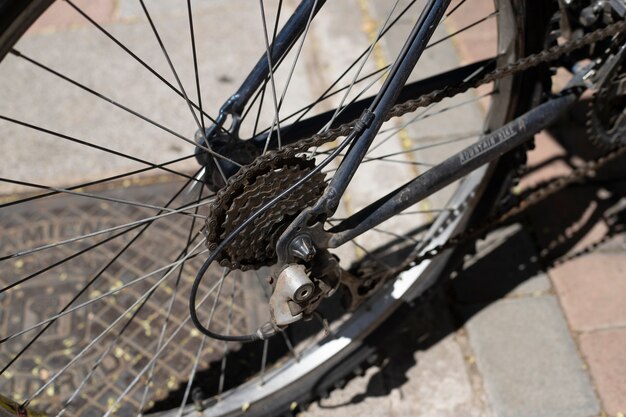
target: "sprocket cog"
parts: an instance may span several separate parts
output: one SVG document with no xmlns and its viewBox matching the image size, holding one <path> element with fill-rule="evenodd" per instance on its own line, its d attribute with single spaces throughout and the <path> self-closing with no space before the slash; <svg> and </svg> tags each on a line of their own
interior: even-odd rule
<svg viewBox="0 0 626 417">
<path fill-rule="evenodd" d="M 295 156 L 283 158 L 275 158 L 267 163 L 248 166 L 245 177 L 234 182 L 230 182 L 219 193 L 219 197 L 212 203 L 207 220 L 207 247 L 213 251 L 220 242 L 254 213 L 280 193 L 293 185 L 315 168 L 314 160 Z M 325 175 L 318 172 L 278 202 L 274 206 L 257 217 L 255 221 L 242 230 L 228 246 L 222 251 L 217 259 L 221 265 L 233 269 L 248 270 L 272 265 L 277 262 L 276 245 L 279 238 L 285 229 L 299 213 L 319 199 L 325 188 Z"/>
<path fill-rule="evenodd" d="M 591 101 L 588 113 L 587 122 L 587 132 L 589 137 L 594 144 L 603 148 L 612 149 L 626 145 L 626 63 L 623 57 L 621 61 L 608 75 Z"/>
</svg>

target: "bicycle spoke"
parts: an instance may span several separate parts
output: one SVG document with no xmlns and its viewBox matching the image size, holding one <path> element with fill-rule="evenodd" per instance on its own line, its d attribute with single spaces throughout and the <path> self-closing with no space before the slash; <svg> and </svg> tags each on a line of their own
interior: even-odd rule
<svg viewBox="0 0 626 417">
<path fill-rule="evenodd" d="M 256 136 L 257 132 L 258 125 L 260 118 L 266 91 L 267 84 L 269 81 L 269 77 L 265 77 L 265 79 L 261 88 L 255 95 L 248 107 L 242 116 L 242 119 L 245 119 L 248 113 L 252 108 L 259 97 L 260 97 L 258 108 L 253 129 L 253 137 Z M 279 0 L 276 16 L 274 23 L 272 38 L 272 43 L 270 47 L 270 56 L 272 52 L 273 54 L 273 49 L 277 35 L 281 12 L 282 10 L 283 0 Z"/>
<path fill-rule="evenodd" d="M 378 257 L 372 253 L 362 245 L 358 243 L 355 239 L 348 241 L 353 245 L 359 250 L 389 271 L 392 271 L 392 268 Z M 332 227 L 337 224 L 338 220 L 334 219 L 329 219 L 325 222 Z M 413 244 L 413 239 L 411 239 L 407 236 L 402 238 L 409 239 Z M 415 243 L 419 243 L 419 241 L 415 241 Z M 383 232 L 386 233 L 388 232 Z"/>
<path fill-rule="evenodd" d="M 65 365 L 51 377 L 23 403 L 22 407 L 25 408 L 31 403 L 33 399 L 37 397 L 61 375 L 77 361 L 81 358 L 100 340 L 113 329 L 118 322 L 119 322 L 136 307 L 165 281 L 169 275 L 199 247 L 205 242 L 200 241 L 191 251 L 189 255 L 176 262 L 175 268 L 173 267 L 161 278 L 142 296 L 129 307 L 103 331 L 97 336 Z"/>
<path fill-rule="evenodd" d="M 78 144 L 121 157 L 158 169 L 183 177 L 190 179 L 193 179 L 189 175 L 167 168 L 137 157 L 118 151 L 98 145 L 70 136 L 22 121 L 2 115 L 0 115 L 0 119 L 5 121 L 25 127 Z"/>
<path fill-rule="evenodd" d="M 224 352 L 222 356 L 218 389 L 218 398 L 222 393 L 224 388 L 227 359 L 229 348 L 228 342 L 224 340 Z M 232 320 L 232 315 L 237 282 L 237 275 L 233 279 L 232 290 L 230 298 L 228 315 L 227 318 L 227 324 L 225 332 L 226 336 L 230 335 L 230 331 Z"/>
<path fill-rule="evenodd" d="M 318 0 L 315 0 L 312 9 L 310 13 L 303 33 L 301 36 L 300 42 L 295 56 L 292 64 L 290 68 L 280 100 L 279 99 L 278 109 L 282 108 L 283 103 L 289 86 L 292 79 L 295 68 L 299 60 L 303 46 L 309 32 L 310 26 L 314 15 L 314 11 L 318 8 L 317 7 Z M 278 124 L 279 120 L 276 121 Z"/>
<path fill-rule="evenodd" d="M 363 246 L 354 240 L 351 240 L 350 243 L 351 243 L 360 250 L 368 257 L 373 260 L 377 263 L 385 268 L 386 270 L 390 271 L 394 270 L 388 264 L 372 253 L 367 249 Z"/>
<path fill-rule="evenodd" d="M 102 275 L 106 270 L 122 256 L 122 254 L 136 242 L 150 226 L 153 222 L 149 222 L 141 227 L 141 230 L 112 257 L 72 298 L 60 311 L 61 313 L 70 308 L 72 304 L 86 292 Z M 41 335 L 56 321 L 51 321 L 44 326 L 33 338 L 22 347 L 8 363 L 4 365 L 0 372 L 1 376 L 26 350 L 38 340 Z M 188 180 L 179 191 L 167 202 L 166 206 L 169 206 L 183 191 L 190 183 Z M 50 269 L 55 266 L 50 266 L 42 269 L 42 271 Z M 76 256 L 72 255 L 62 262 L 64 262 L 69 258 Z M 58 261 L 55 265 L 61 264 Z M 83 250 L 80 254 L 85 253 Z"/>
<path fill-rule="evenodd" d="M 423 111 L 413 117 L 399 127 L 390 128 L 379 131 L 379 135 L 385 133 L 390 133 L 384 137 L 381 141 L 374 146 L 370 148 L 366 155 L 370 153 L 384 144 L 402 130 L 418 122 L 447 112 L 476 102 L 484 98 L 491 96 L 494 92 L 490 92 L 460 103 L 443 108 L 434 113 L 427 113 L 435 106 L 429 106 Z"/>
<path fill-rule="evenodd" d="M 191 209 L 207 205 L 212 199 L 196 204 L 185 206 L 182 208 L 169 211 L 163 214 L 145 218 L 135 221 L 82 235 L 70 238 L 65 240 L 52 243 L 29 249 L 19 251 L 9 255 L 0 256 L 0 262 L 5 260 L 12 259 L 28 255 L 49 249 L 65 245 L 85 239 L 94 237 L 111 232 L 143 224 L 151 221 L 160 219 L 185 212 Z M 196 209 L 193 219 L 205 217 L 197 214 L 197 210 Z"/>
<path fill-rule="evenodd" d="M 392 15 L 400 1 L 396 0 L 383 25 L 377 34 L 375 39 L 371 44 L 366 54 L 362 60 L 360 65 L 357 70 L 355 75 L 352 80 L 349 87 L 342 98 L 340 103 L 328 124 L 323 130 L 328 130 L 332 125 L 334 121 L 338 115 L 355 83 L 378 42 L 382 36 L 384 29 L 388 24 L 390 20 Z"/>
<path fill-rule="evenodd" d="M 333 117 L 337 117 L 341 115 L 349 106 L 353 104 L 360 99 L 362 95 L 366 93 L 370 88 L 387 74 L 387 71 L 384 71 L 377 77 L 373 80 L 365 87 L 345 106 L 336 110 L 338 110 Z M 320 132 L 326 129 L 331 127 L 332 119 L 330 123 L 329 121 L 325 126 Z M 315 157 L 318 153 L 318 146 L 312 152 L 312 157 Z M 340 154 L 337 156 L 343 158 L 346 154 Z M 337 169 L 336 167 L 333 171 Z"/>
<path fill-rule="evenodd" d="M 187 0 L 187 7 L 189 22 L 189 26 L 191 41 L 193 59 L 195 80 L 196 84 L 197 95 L 201 126 L 203 131 L 206 131 L 203 108 L 202 103 L 200 82 L 199 75 L 197 55 L 197 51 L 195 39 L 195 33 L 194 29 L 192 8 L 191 4 L 191 0 Z"/>
<path fill-rule="evenodd" d="M 333 93 L 330 93 L 333 88 L 357 65 L 368 52 L 370 48 L 369 47 L 363 51 L 323 93 L 311 104 L 300 109 L 294 112 L 281 121 L 283 124 L 286 120 L 290 119 L 300 113 L 302 113 L 291 125 L 298 123 L 313 108 L 322 101 L 350 87 L 350 84 Z M 382 38 L 406 13 L 416 2 L 418 0 L 412 0 L 392 21 L 388 26 L 383 29 L 380 38 Z M 383 71 L 391 66 L 389 66 L 380 69 L 360 79 L 363 80 L 377 74 L 378 72 Z M 259 133 L 262 134 L 266 132 L 270 129 L 268 128 Z"/>
<path fill-rule="evenodd" d="M 69 405 L 77 396 L 103 360 L 110 352 L 120 338 L 142 308 L 147 302 L 154 291 L 152 291 L 149 297 L 145 298 L 139 307 L 135 311 L 116 336 L 109 344 L 106 350 L 101 354 L 96 362 L 89 372 L 81 382 L 77 388 L 70 397 L 64 404 L 62 409 L 57 413 L 56 417 L 60 417 Z M 179 274 L 177 278 L 177 285 L 180 278 L 184 264 L 183 260 L 183 265 L 179 270 Z M 192 242 L 188 239 L 188 242 L 185 251 Z M 187 260 L 192 259 L 195 255 L 191 255 Z M 194 218 L 190 231 L 193 229 Z M 206 251 L 196 254 L 199 255 Z M 166 267 L 172 266 L 174 264 L 171 264 Z M 195 240 L 194 236 L 193 240 Z"/>
<path fill-rule="evenodd" d="M 384 70 L 379 74 L 356 95 L 347 105 L 343 106 L 339 106 L 336 110 L 331 119 L 324 127 L 320 132 L 331 127 L 334 120 L 339 116 L 350 106 L 360 99 L 367 91 L 388 74 L 388 70 Z M 357 83 L 354 83 L 349 87 L 352 88 Z M 346 95 L 350 92 L 346 91 Z"/>
<path fill-rule="evenodd" d="M 178 212 L 174 209 L 133 201 L 121 199 L 90 193 L 73 191 L 69 189 L 60 188 L 23 181 L 16 180 L 0 177 L 0 182 L 3 182 L 51 191 L 82 197 L 128 205 L 151 209 L 160 211 L 164 211 L 194 217 L 204 217 L 202 216 L 193 214 L 182 211 Z"/>
<path fill-rule="evenodd" d="M 121 42 L 88 15 L 71 0 L 65 0 L 72 8 L 103 34 L 117 45 L 126 53 L 155 76 L 165 85 L 182 98 L 185 98 L 182 92 L 169 82 L 162 76 Z M 203 115 L 208 118 L 213 124 L 218 125 L 215 119 L 206 113 Z M 230 135 L 230 132 L 222 127 L 219 129 L 224 133 Z M 192 102 L 193 107 L 199 110 L 199 106 Z"/>
<path fill-rule="evenodd" d="M 183 135 L 178 133 L 130 108 L 78 82 L 27 56 L 12 48 L 11 53 L 16 56 L 23 58 L 28 62 L 54 75 L 99 98 L 152 125 L 172 135 L 178 139 L 199 147 L 215 156 L 233 163 L 233 161 L 212 151 L 210 148 L 197 143 Z M 55 133 L 41 129 L 37 129 L 54 135 L 57 135 Z M 24 126 L 32 127 L 31 125 L 23 124 Z M 120 154 L 123 156 L 129 157 L 128 155 Z"/>
<path fill-rule="evenodd" d="M 190 376 L 187 383 L 181 404 L 179 408 L 178 417 L 182 417 L 183 409 L 187 402 L 196 373 L 200 357 L 207 339 L 207 335 L 203 335 L 195 357 Z M 224 281 L 226 277 L 231 271 L 224 267 L 219 284 L 218 290 L 208 318 L 206 327 L 209 328 L 219 299 Z"/>
<path fill-rule="evenodd" d="M 483 22 L 484 22 L 493 17 L 497 16 L 498 12 L 499 11 L 495 11 L 488 15 L 462 28 L 455 32 L 435 41 L 427 46 L 425 49 L 431 48 L 439 44 L 472 28 Z"/>
<path fill-rule="evenodd" d="M 364 158 L 360 165 L 367 163 L 374 162 L 379 161 L 377 162 L 392 163 L 406 165 L 428 167 L 430 168 L 436 165 L 432 163 L 420 162 L 421 161 L 400 160 L 390 159 L 387 157 L 384 158 Z M 338 167 L 337 167 L 326 170 L 323 170 L 322 173 L 327 174 L 332 173 L 338 170 Z M 403 151 L 399 153 L 405 153 L 408 151 Z"/>
<path fill-rule="evenodd" d="M 267 360 L 269 343 L 269 339 L 265 339 L 263 345 L 263 347 L 261 363 L 260 380 L 259 385 L 263 385 L 265 382 L 265 375 Z"/>
<path fill-rule="evenodd" d="M 347 90 L 351 86 L 347 85 L 330 92 L 330 91 L 318 97 L 313 103 L 299 109 L 279 121 L 284 124 L 286 122 L 302 113 L 302 116 L 312 109 L 318 104 L 335 96 Z M 390 68 L 390 64 L 384 67 L 376 70 L 356 80 L 355 85 L 359 84 L 373 77 L 378 75 L 377 80 L 385 76 L 379 74 L 386 71 Z M 287 127 L 285 129 L 292 128 L 303 117 L 300 117 Z M 269 128 L 264 129 L 260 134 L 267 132 Z"/>
<path fill-rule="evenodd" d="M 279 122 L 284 123 L 290 119 L 299 115 L 292 125 L 297 124 L 311 110 L 319 103 L 351 87 L 349 85 L 341 88 L 331 93 L 331 91 L 360 60 L 368 53 L 369 49 L 367 49 L 334 81 L 313 103 L 293 112 Z M 382 35 L 384 35 L 404 15 L 415 2 L 415 0 L 410 2 L 402 11 L 391 23 L 388 27 L 384 28 Z M 390 68 L 390 64 L 379 69 L 359 79 L 357 83 L 377 74 Z M 463 0 L 453 8 L 445 17 L 449 17 L 459 9 L 459 7 L 467 0 Z M 455 36 L 470 28 L 468 27 L 455 33 L 455 34 L 449 37 Z M 269 130 L 269 127 L 259 133 L 259 134 L 263 134 Z M 486 19 L 492 17 L 489 16 L 474 24 L 475 25 Z"/>
<path fill-rule="evenodd" d="M 418 152 L 422 150 L 434 148 L 475 138 L 479 137 L 482 133 L 479 131 L 475 131 L 459 137 L 454 138 L 423 145 L 416 147 L 383 155 L 382 156 L 365 158 L 363 162 L 380 161 L 385 161 L 392 162 L 388 158 L 395 156 L 402 155 L 409 153 Z M 419 165 L 429 166 L 425 163 L 419 163 Z M 413 161 L 405 161 L 408 162 L 415 162 Z"/>
<path fill-rule="evenodd" d="M 445 18 L 448 18 L 458 10 L 467 0 L 461 0 L 458 4 L 453 7 L 445 16 Z"/>
<path fill-rule="evenodd" d="M 398 239 L 407 241 L 413 244 L 418 244 L 421 242 L 417 240 L 408 236 L 409 235 L 402 235 L 392 232 L 378 228 L 373 228 L 369 230 L 371 230 L 378 233 L 394 237 Z"/>
<path fill-rule="evenodd" d="M 6 286 L 0 290 L 0 294 L 6 291 L 32 279 L 67 262 L 101 246 L 138 228 L 145 224 L 136 224 L 138 225 L 132 226 L 128 229 L 113 235 L 99 242 L 72 254 L 37 271 Z"/>
<path fill-rule="evenodd" d="M 144 367 L 128 385 L 125 389 L 109 407 L 109 408 L 103 417 L 109 417 L 114 411 L 121 400 L 126 396 L 159 357 L 161 353 L 165 350 L 178 334 L 183 327 L 191 320 L 189 316 L 182 321 L 163 344 L 161 347 Z M 219 282 L 218 282 L 202 297 L 198 303 L 198 306 L 201 306 L 218 286 Z"/>
<path fill-rule="evenodd" d="M 144 168 L 108 177 L 93 181 L 72 186 L 66 189 L 69 190 L 75 190 L 84 188 L 129 177 L 151 171 L 158 168 L 175 164 L 195 157 L 191 155 L 178 158 L 158 165 L 154 167 Z M 27 202 L 36 200 L 47 197 L 53 196 L 61 193 L 62 192 L 53 191 L 48 193 L 39 194 L 24 198 L 7 202 L 0 205 L 0 209 L 14 205 L 22 204 Z M 193 181 L 197 181 L 194 177 Z"/>
<path fill-rule="evenodd" d="M 57 413 L 54 417 L 60 417 L 65 414 L 67 408 L 78 396 L 94 373 L 99 367 L 102 362 L 109 354 L 123 335 L 133 322 L 142 309 L 148 302 L 149 298 L 146 298 L 134 311 L 129 319 L 124 325 L 113 339 L 108 345 L 106 349 L 101 353 L 96 361 L 89 371 L 81 381 L 78 386 L 67 400 L 63 404 L 62 408 Z"/>
<path fill-rule="evenodd" d="M 167 328 L 174 303 L 182 276 L 183 271 L 185 264 L 185 260 L 178 269 L 178 273 L 172 293 L 168 304 L 166 316 L 165 316 L 159 336 L 156 351 L 160 348 Z M 142 411 L 146 403 L 150 387 L 152 383 L 154 375 L 154 370 L 156 365 L 155 361 L 149 372 L 147 383 L 145 385 L 144 390 L 139 408 L 138 416 L 142 416 Z M 196 219 L 193 217 L 189 230 L 187 238 L 187 243 L 183 252 L 183 256 L 187 256 L 187 251 L 192 241 L 196 239 L 193 235 Z M 202 198 L 203 190 L 201 187 L 198 197 L 199 202 Z M 196 207 L 195 211 L 198 211 Z"/>
<path fill-rule="evenodd" d="M 299 59 L 304 43 L 309 32 L 311 22 L 315 12 L 318 0 L 315 0 L 307 21 L 303 34 L 301 36 L 300 42 L 286 81 L 280 99 L 276 108 L 276 114 L 270 132 L 267 137 L 263 153 L 266 153 L 271 139 L 271 134 L 275 127 L 278 129 L 277 132 L 279 143 L 279 149 L 280 147 L 280 121 L 279 112 L 282 107 L 289 86 L 293 76 L 294 71 Z M 272 54 L 268 49 L 268 56 Z M 270 76 L 272 76 L 272 72 L 270 69 Z"/>
<path fill-rule="evenodd" d="M 281 330 L 280 332 L 283 337 L 285 344 L 290 352 L 294 358 L 296 362 L 300 362 L 300 357 L 299 353 L 294 350 L 293 344 L 290 338 L 287 334 L 285 330 Z"/>
<path fill-rule="evenodd" d="M 417 161 L 391 160 L 389 157 L 401 155 L 446 145 L 474 138 L 479 137 L 481 133 L 479 130 L 459 137 L 422 145 L 414 148 L 407 149 L 384 155 L 375 157 L 365 157 L 362 162 L 363 163 L 375 161 L 388 162 L 426 166 L 432 166 L 432 164 Z M 382 142 L 370 149 L 366 155 L 368 155 L 403 129 L 406 125 L 402 126 L 404 127 L 395 128 L 392 133 L 384 138 Z M 329 154 L 333 149 L 321 152 L 317 152 L 317 154 Z M 338 168 L 335 168 L 325 171 L 325 173 L 334 172 Z M 337 156 L 342 158 L 346 155 L 342 153 Z M 393 129 L 389 129 L 386 131 L 390 131 Z"/>
<path fill-rule="evenodd" d="M 263 28 L 264 34 L 263 38 L 265 43 L 266 55 L 268 63 L 269 75 L 275 114 L 272 129 L 276 126 L 276 131 L 279 150 L 282 146 L 280 133 L 279 112 L 278 102 L 274 77 L 274 73 L 269 43 L 266 18 L 264 9 L 263 0 L 259 0 Z M 273 130 L 271 130 L 266 140 L 266 145 L 263 153 L 265 153 L 271 138 Z"/>
<path fill-rule="evenodd" d="M 201 131 L 205 145 L 201 145 L 191 141 L 194 145 L 198 146 L 210 153 L 217 168 L 221 175 L 225 183 L 227 179 L 220 165 L 215 158 L 219 156 L 223 159 L 227 160 L 240 168 L 242 165 L 228 158 L 224 157 L 213 151 L 206 136 L 206 133 L 200 122 L 178 75 L 165 46 L 146 6 L 144 0 L 139 0 L 141 6 L 163 54 L 185 100 L 195 122 L 197 127 Z"/>
<path fill-rule="evenodd" d="M 66 316 L 95 303 L 118 293 L 127 288 L 144 281 L 157 273 L 162 272 L 178 264 L 179 258 L 177 260 L 173 262 L 143 275 L 120 286 L 110 290 L 94 298 L 88 300 L 64 311 L 19 331 L 9 336 L 4 337 L 0 340 L 0 344 L 4 343 L 42 326 L 55 321 L 59 318 Z M 204 249 L 203 251 L 191 255 L 185 260 L 191 260 L 209 251 Z M 199 231 L 193 239 L 193 241 L 202 234 Z"/>
</svg>

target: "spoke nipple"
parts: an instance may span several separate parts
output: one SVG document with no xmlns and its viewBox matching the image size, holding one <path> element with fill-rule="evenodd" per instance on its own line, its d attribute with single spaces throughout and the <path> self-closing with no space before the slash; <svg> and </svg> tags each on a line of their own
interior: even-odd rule
<svg viewBox="0 0 626 417">
<path fill-rule="evenodd" d="M 201 388 L 199 387 L 194 387 L 191 393 L 192 400 L 194 404 L 194 407 L 197 412 L 202 412 L 206 408 L 206 404 L 204 403 L 203 398 L 204 396 Z"/>
</svg>

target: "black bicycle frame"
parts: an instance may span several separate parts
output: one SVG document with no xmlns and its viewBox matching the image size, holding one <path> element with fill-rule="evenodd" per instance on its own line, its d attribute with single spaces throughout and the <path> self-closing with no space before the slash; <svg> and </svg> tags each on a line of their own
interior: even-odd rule
<svg viewBox="0 0 626 417">
<path fill-rule="evenodd" d="M 269 52 L 262 55 L 257 63 L 236 92 L 224 104 L 220 109 L 220 113 L 216 120 L 220 123 L 223 123 L 229 114 L 235 121 L 239 119 L 247 104 L 262 84 L 267 81 L 273 68 L 278 66 L 294 45 L 297 40 L 302 34 L 310 16 L 314 17 L 325 3 L 327 0 L 302 0 L 294 12 L 274 39 L 269 49 Z"/>
<path fill-rule="evenodd" d="M 477 142 L 439 164 L 348 218 L 328 231 L 322 228 L 323 221 L 334 213 L 343 194 L 389 112 L 400 96 L 409 92 L 420 95 L 434 90 L 464 79 L 470 74 L 494 68 L 495 59 L 480 62 L 407 86 L 406 82 L 431 38 L 451 0 L 429 0 L 394 63 L 381 89 L 375 97 L 359 101 L 355 107 L 363 113 L 357 125 L 341 146 L 330 157 L 349 146 L 344 158 L 323 195 L 314 206 L 302 212 L 292 223 L 280 238 L 277 248 L 280 263 L 295 261 L 289 250 L 291 242 L 300 235 L 306 234 L 312 237 L 316 247 L 334 249 L 388 219 L 476 169 L 496 159 L 555 121 L 577 98 L 580 89 L 573 89 L 560 97 L 549 101 L 482 138 Z M 264 54 L 240 88 L 223 107 L 218 120 L 222 120 L 226 113 L 238 117 L 250 99 L 270 75 L 270 69 L 280 63 L 301 35 L 310 16 L 317 14 L 326 0 L 303 0 L 272 43 L 269 54 Z M 294 132 L 284 144 L 315 133 L 332 116 L 329 112 L 285 128 L 285 133 Z M 245 223 L 247 224 L 312 175 L 312 173 L 268 203 Z M 265 144 L 269 132 L 251 139 L 258 144 Z M 350 121 L 357 115 L 351 110 Z M 327 162 L 316 167 L 317 173 Z M 228 244 L 229 237 L 222 244 Z"/>
</svg>

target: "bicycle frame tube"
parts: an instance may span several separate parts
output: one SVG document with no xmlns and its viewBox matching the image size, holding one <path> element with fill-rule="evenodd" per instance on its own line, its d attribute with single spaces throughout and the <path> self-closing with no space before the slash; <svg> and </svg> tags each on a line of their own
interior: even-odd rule
<svg viewBox="0 0 626 417">
<path fill-rule="evenodd" d="M 275 39 L 270 46 L 270 58 L 272 68 L 277 66 L 291 49 L 297 40 L 302 34 L 305 29 L 308 20 L 311 15 L 315 16 L 326 2 L 326 0 L 302 0 L 294 12 L 277 35 Z M 225 118 L 222 114 L 227 113 L 233 115 L 241 115 L 246 105 L 255 92 L 270 75 L 270 63 L 268 60 L 268 54 L 264 52 L 255 66 L 241 85 L 235 94 L 232 95 L 221 108 L 220 113 L 221 119 L 218 115 L 218 120 L 222 120 Z"/>
<path fill-rule="evenodd" d="M 332 128 L 350 122 L 358 118 L 364 110 L 372 105 L 375 97 L 371 96 L 354 102 L 343 108 L 339 114 L 335 114 L 334 109 L 279 128 L 283 145 L 295 143 L 299 140 L 312 136 L 324 129 L 335 116 Z M 396 103 L 419 97 L 433 91 L 442 89 L 450 85 L 456 85 L 469 78 L 477 77 L 490 72 L 496 68 L 496 58 L 490 58 L 458 68 L 427 78 L 416 81 L 406 85 L 402 89 Z M 263 149 L 270 131 L 258 134 L 251 139 L 258 148 Z"/>
<path fill-rule="evenodd" d="M 575 88 L 565 94 L 546 102 L 482 138 L 482 139 L 430 169 L 423 174 L 356 213 L 328 231 L 326 247 L 338 247 L 359 235 L 383 222 L 480 167 L 492 161 L 521 144 L 554 122 L 562 115 L 577 101 L 580 90 Z"/>
<path fill-rule="evenodd" d="M 371 123 L 353 138 L 349 137 L 352 142 L 346 155 L 323 195 L 312 208 L 304 211 L 290 226 L 279 240 L 277 250 L 281 261 L 287 263 L 295 260 L 289 249 L 291 243 L 300 235 L 307 234 L 312 238 L 316 246 L 322 248 L 335 248 L 351 240 L 478 168 L 494 160 L 525 141 L 535 133 L 550 125 L 568 109 L 577 99 L 582 90 L 575 84 L 568 87 L 564 94 L 541 105 L 488 135 L 484 136 L 476 143 L 449 158 L 350 217 L 328 231 L 324 230 L 322 224 L 324 219 L 333 214 L 338 206 L 339 201 L 410 74 L 417 62 L 449 3 L 444 0 L 431 0 L 426 6 L 392 69 L 390 76 L 364 115 L 371 113 Z"/>
<path fill-rule="evenodd" d="M 401 93 L 411 72 L 417 63 L 452 0 L 429 0 L 394 63 L 380 91 L 369 103 L 358 124 L 341 147 L 349 146 L 345 156 L 322 196 L 314 206 L 304 211 L 296 218 L 279 239 L 277 250 L 280 262 L 285 263 L 294 260 L 289 250 L 290 243 L 300 234 L 311 234 L 317 247 L 337 247 L 397 214 L 403 210 L 511 149 L 548 125 L 577 99 L 577 95 L 572 93 L 550 101 L 483 138 L 478 142 L 457 154 L 345 220 L 330 230 L 324 231 L 319 221 L 334 213 L 342 196 L 389 112 Z M 303 27 L 311 13 L 317 13 L 325 1 L 318 0 L 303 0 L 273 43 L 271 60 L 282 58 L 302 33 Z M 241 109 L 268 75 L 270 66 L 265 55 L 259 61 L 239 90 L 228 102 L 229 109 Z M 271 208 L 273 201 L 263 207 L 262 211 Z"/>
<path fill-rule="evenodd" d="M 295 260 L 289 248 L 292 242 L 299 234 L 307 234 L 312 236 L 317 247 L 327 247 L 331 237 L 330 233 L 323 231 L 319 219 L 326 218 L 334 213 L 344 192 L 384 121 L 386 116 L 398 98 L 410 74 L 417 63 L 444 14 L 451 0 L 429 0 L 395 61 L 385 82 L 368 109 L 366 109 L 354 129 L 338 149 L 348 145 L 350 146 L 342 162 L 322 196 L 313 207 L 306 210 L 299 215 L 286 230 L 278 241 L 277 250 L 280 263 L 287 263 Z"/>
<path fill-rule="evenodd" d="M 430 0 L 425 6 L 406 43 L 396 59 L 388 77 L 372 103 L 369 109 L 374 115 L 373 121 L 354 142 L 328 186 L 327 193 L 336 196 L 341 196 L 344 192 L 384 121 L 387 114 L 396 101 L 407 80 L 426 47 L 451 0 Z"/>
</svg>

